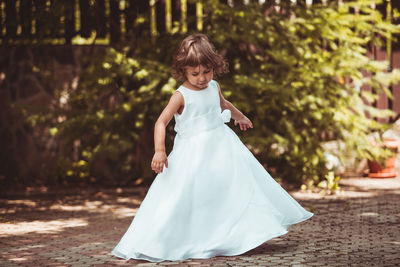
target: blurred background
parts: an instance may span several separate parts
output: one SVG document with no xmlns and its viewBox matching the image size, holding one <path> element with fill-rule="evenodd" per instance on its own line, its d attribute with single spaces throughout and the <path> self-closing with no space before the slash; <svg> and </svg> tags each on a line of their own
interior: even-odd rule
<svg viewBox="0 0 400 267">
<path fill-rule="evenodd" d="M 387 140 L 398 140 L 397 120 L 400 109 L 400 77 L 399 12 L 400 2 L 392 0 L 325 1 L 233 0 L 226 1 L 156 0 L 0 0 L 0 191 L 38 186 L 133 186 L 150 184 L 156 175 L 149 166 L 154 152 L 153 139 L 154 123 L 179 84 L 170 74 L 173 56 L 181 40 L 189 34 L 199 32 L 207 34 L 217 49 L 228 60 L 230 72 L 222 77 L 217 77 L 225 97 L 252 120 L 255 128 L 243 133 L 236 129 L 236 133 L 277 181 L 305 187 L 335 183 L 335 177 L 368 174 L 367 160 L 383 164 L 398 149 L 387 145 Z M 168 154 L 172 148 L 174 133 L 172 120 L 167 129 L 166 145 Z"/>
</svg>

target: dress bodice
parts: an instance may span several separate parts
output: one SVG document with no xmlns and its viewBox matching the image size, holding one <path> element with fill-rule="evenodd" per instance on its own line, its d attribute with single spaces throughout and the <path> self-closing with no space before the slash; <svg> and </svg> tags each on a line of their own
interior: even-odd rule
<svg viewBox="0 0 400 267">
<path fill-rule="evenodd" d="M 230 110 L 225 110 L 221 114 L 220 100 L 218 87 L 215 81 L 211 80 L 209 83 L 207 88 L 200 90 L 194 90 L 181 86 L 177 89 L 182 95 L 184 99 L 184 108 L 181 114 L 175 113 L 174 116 L 176 122 L 174 129 L 180 137 L 189 137 L 193 136 L 197 133 L 215 128 L 222 125 L 225 122 L 229 122 L 231 115 Z"/>
</svg>

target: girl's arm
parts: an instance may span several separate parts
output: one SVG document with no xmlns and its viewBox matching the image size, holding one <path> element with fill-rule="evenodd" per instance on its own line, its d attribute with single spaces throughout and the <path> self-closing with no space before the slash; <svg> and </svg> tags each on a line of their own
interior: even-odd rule
<svg viewBox="0 0 400 267">
<path fill-rule="evenodd" d="M 252 122 L 231 103 L 223 97 L 219 84 L 217 83 L 219 91 L 220 101 L 221 110 L 228 109 L 231 111 L 231 117 L 235 120 L 234 124 L 236 125 L 239 124 L 240 128 L 240 129 L 245 131 L 249 128 L 253 128 Z"/>
<path fill-rule="evenodd" d="M 152 169 L 157 173 L 162 172 L 164 164 L 168 167 L 167 157 L 165 149 L 165 143 L 166 127 L 172 118 L 175 113 L 177 112 L 180 107 L 184 105 L 184 100 L 182 95 L 177 91 L 170 98 L 169 102 L 160 115 L 155 124 L 154 131 L 154 139 L 155 153 L 152 160 L 151 165 Z"/>
</svg>

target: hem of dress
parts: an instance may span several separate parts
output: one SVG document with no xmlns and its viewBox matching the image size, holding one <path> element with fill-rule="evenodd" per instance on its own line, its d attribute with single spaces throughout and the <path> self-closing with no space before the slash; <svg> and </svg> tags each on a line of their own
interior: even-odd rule
<svg viewBox="0 0 400 267">
<path fill-rule="evenodd" d="M 138 260 L 145 260 L 151 262 L 159 262 L 166 261 L 165 259 L 161 259 L 148 256 L 144 254 L 135 252 L 135 254 L 145 255 L 143 257 L 139 256 L 128 256 L 122 253 L 121 253 L 114 249 L 115 250 L 112 250 L 111 254 L 115 256 L 123 259 L 127 261 L 131 260 L 129 259 Z"/>
<path fill-rule="evenodd" d="M 250 245 L 247 245 L 245 246 L 246 248 L 243 247 L 235 252 L 225 253 L 226 254 L 214 255 L 217 256 L 235 256 L 243 254 L 258 247 L 266 242 L 270 240 L 284 235 L 288 233 L 288 232 L 287 228 L 286 230 L 279 232 L 257 240 L 257 241 L 250 243 Z"/>
<path fill-rule="evenodd" d="M 127 261 L 131 259 L 138 260 L 145 260 L 151 262 L 160 262 L 167 261 L 176 262 L 180 261 L 180 262 L 193 259 L 208 259 L 219 256 L 235 256 L 240 255 L 255 248 L 272 239 L 286 234 L 289 232 L 286 230 L 279 232 L 257 240 L 258 241 L 252 242 L 250 243 L 245 246 L 243 246 L 239 249 L 238 249 L 233 252 L 225 253 L 214 255 L 208 256 L 206 255 L 192 256 L 182 259 L 164 259 L 154 258 L 141 253 L 137 253 L 142 255 L 144 256 L 132 256 L 128 257 L 125 255 L 116 251 L 111 252 L 113 255 L 124 259 Z"/>
<path fill-rule="evenodd" d="M 308 214 L 300 219 L 297 220 L 286 224 L 282 226 L 286 229 L 285 230 L 268 236 L 258 240 L 259 241 L 253 242 L 252 241 L 252 245 L 248 245 L 246 249 L 239 250 L 239 252 L 234 252 L 227 254 L 215 255 L 218 256 L 234 256 L 243 254 L 257 247 L 274 238 L 276 238 L 284 235 L 288 233 L 288 227 L 291 225 L 299 223 L 307 220 L 313 216 L 315 214 L 308 212 L 311 214 Z"/>
<path fill-rule="evenodd" d="M 283 226 L 288 227 L 291 225 L 299 223 L 307 220 L 311 218 L 312 216 L 313 218 L 314 213 L 308 212 L 308 210 L 306 216 L 304 216 L 301 218 L 297 220 L 287 223 L 283 224 Z"/>
<path fill-rule="evenodd" d="M 145 260 L 151 262 L 175 261 L 183 261 L 193 259 L 207 259 L 219 256 L 235 256 L 243 254 L 253 249 L 274 238 L 284 235 L 288 233 L 288 226 L 299 223 L 311 218 L 315 214 L 310 213 L 298 220 L 288 223 L 282 226 L 286 229 L 277 233 L 267 235 L 260 239 L 257 239 L 257 241 L 251 242 L 234 251 L 210 256 L 205 254 L 201 256 L 194 256 L 183 259 L 162 259 L 148 256 L 139 252 L 135 252 L 135 254 L 140 254 L 136 256 L 126 256 L 125 254 L 121 253 L 114 249 L 111 253 L 115 256 L 122 258 L 128 261 L 128 260 L 132 259 L 137 260 Z M 142 254 L 144 256 L 138 256 Z"/>
</svg>

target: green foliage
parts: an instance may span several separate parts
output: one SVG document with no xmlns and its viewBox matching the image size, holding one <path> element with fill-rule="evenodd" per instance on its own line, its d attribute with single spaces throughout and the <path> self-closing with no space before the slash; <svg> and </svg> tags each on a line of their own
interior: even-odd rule
<svg viewBox="0 0 400 267">
<path fill-rule="evenodd" d="M 329 194 L 335 194 L 339 192 L 340 188 L 339 184 L 340 176 L 335 177 L 335 173 L 333 171 L 329 171 L 324 177 L 325 179 L 321 180 L 316 187 L 313 180 L 309 180 L 305 182 L 307 183 L 301 185 L 301 190 L 306 190 L 310 192 L 318 192 L 323 195 Z"/>
<path fill-rule="evenodd" d="M 245 142 L 258 149 L 258 157 L 279 175 L 287 180 L 300 181 L 309 178 L 317 181 L 327 172 L 322 147 L 323 142 L 331 140 L 343 141 L 345 145 L 342 149 L 355 150 L 360 157 L 374 158 L 384 153 L 380 148 L 372 148 L 367 137 L 373 131 L 381 132 L 390 125 L 377 122 L 374 118 L 386 118 L 394 114 L 390 110 L 377 110 L 372 104 L 381 92 L 391 96 L 388 86 L 400 80 L 399 69 L 387 73 L 388 62 L 379 62 L 367 56 L 367 46 L 372 43 L 376 45 L 383 45 L 384 37 L 391 37 L 390 33 L 398 33 L 400 28 L 385 21 L 380 13 L 370 8 L 371 1 L 357 1 L 345 3 L 339 8 L 333 4 L 329 6 L 315 5 L 311 8 L 293 5 L 288 13 L 280 13 L 271 8 L 266 17 L 264 10 L 257 5 L 250 5 L 231 8 L 210 0 L 205 6 L 209 7 L 208 25 L 212 25 L 208 33 L 219 49 L 225 53 L 231 64 L 231 74 L 221 80 L 223 90 L 232 102 L 253 120 L 254 130 L 244 136 Z M 360 14 L 352 14 L 350 9 L 356 6 L 360 9 Z M 369 85 L 373 90 L 359 90 L 362 85 Z"/>
<path fill-rule="evenodd" d="M 326 176 L 325 174 L 325 179 L 318 183 L 317 187 L 321 188 L 322 189 L 320 192 L 320 193 L 325 194 L 333 194 L 337 192 L 340 189 L 338 181 L 340 180 L 340 177 L 338 176 L 335 177 L 334 172 L 329 172 Z"/>
<path fill-rule="evenodd" d="M 388 62 L 379 62 L 367 57 L 368 44 L 383 45 L 383 38 L 400 31 L 399 27 L 392 25 L 384 20 L 381 14 L 369 7 L 373 1 L 358 1 L 346 3 L 340 7 L 315 5 L 311 8 L 292 5 L 286 14 L 269 8 L 267 17 L 265 11 L 266 5 L 252 4 L 232 7 L 209 0 L 204 2 L 205 12 L 205 31 L 220 52 L 224 53 L 230 64 L 230 73 L 219 79 L 223 94 L 229 100 L 253 121 L 254 129 L 243 133 L 235 129 L 245 143 L 249 145 L 260 161 L 266 164 L 274 177 L 298 182 L 310 179 L 317 182 L 328 173 L 322 144 L 332 139 L 344 144 L 343 149 L 356 151 L 360 157 L 375 158 L 385 154 L 380 147 L 372 147 L 367 137 L 372 132 L 382 132 L 389 124 L 378 123 L 374 118 L 386 118 L 392 115 L 392 111 L 375 109 L 372 105 L 380 93 L 391 94 L 387 87 L 400 80 L 399 71 L 386 72 Z M 117 48 L 95 49 L 93 54 L 85 54 L 82 59 L 86 66 L 80 74 L 77 88 L 65 91 L 62 87 L 55 89 L 56 99 L 65 99 L 65 104 L 58 105 L 48 118 L 51 133 L 63 143 L 62 156 L 58 161 L 59 177 L 64 180 L 88 179 L 92 181 L 102 180 L 107 183 L 129 183 L 135 179 L 152 178 L 154 174 L 149 167 L 153 150 L 153 126 L 163 108 L 178 85 L 171 77 L 170 70 L 173 54 L 183 36 L 179 33 L 160 35 L 153 39 L 144 32 L 140 40 L 119 44 Z M 173 134 L 171 121 L 167 133 L 167 149 L 170 150 Z M 351 14 L 349 9 L 357 5 L 361 11 L 359 15 Z M 363 84 L 374 89 L 370 91 L 359 90 Z M 333 179 L 327 186 L 338 182 Z"/>
<path fill-rule="evenodd" d="M 58 109 L 53 112 L 50 120 L 53 124 L 49 131 L 64 143 L 64 156 L 59 159 L 59 175 L 63 180 L 72 181 L 89 178 L 93 182 L 100 180 L 108 184 L 119 182 L 129 183 L 144 176 L 150 176 L 150 161 L 153 150 L 152 144 L 153 126 L 161 110 L 176 86 L 176 81 L 170 78 L 169 67 L 159 62 L 146 59 L 135 59 L 127 56 L 127 50 L 120 52 L 112 48 L 104 48 L 86 56 L 82 59 L 90 64 L 81 74 L 79 84 L 76 90 L 60 91 L 57 98 L 65 98 L 66 105 L 60 105 Z"/>
</svg>

